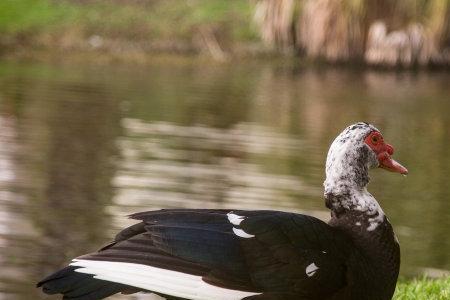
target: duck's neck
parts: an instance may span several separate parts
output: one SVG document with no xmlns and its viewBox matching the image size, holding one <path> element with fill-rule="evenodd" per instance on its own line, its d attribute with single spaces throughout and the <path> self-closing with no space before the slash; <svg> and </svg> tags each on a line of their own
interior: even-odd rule
<svg viewBox="0 0 450 300">
<path fill-rule="evenodd" d="M 367 190 L 366 185 L 351 184 L 338 180 L 341 176 L 327 176 L 325 183 L 325 198 L 327 207 L 331 209 L 331 218 L 329 225 L 346 234 L 351 240 L 355 247 L 356 251 L 362 254 L 365 260 L 361 261 L 359 256 L 347 266 L 358 284 L 351 297 L 345 297 L 345 299 L 391 299 L 393 294 L 398 276 L 400 263 L 400 253 L 398 241 L 390 223 L 376 200 Z M 350 168 L 346 174 L 340 174 L 346 178 L 353 176 L 349 173 L 356 171 Z M 375 290 L 374 294 L 366 297 L 367 290 Z M 379 290 L 379 286 L 384 287 Z"/>
<path fill-rule="evenodd" d="M 347 224 L 350 226 L 363 226 L 369 231 L 375 230 L 385 219 L 384 213 L 376 200 L 366 189 L 370 179 L 368 173 L 369 167 L 364 163 L 365 159 L 359 159 L 363 150 L 360 150 L 356 156 L 352 158 L 352 154 L 340 156 L 333 153 L 336 156 L 327 159 L 326 174 L 326 179 L 324 183 L 324 195 L 327 207 L 331 210 L 333 218 L 341 218 L 345 213 L 347 219 L 352 215 L 352 224 Z"/>
<path fill-rule="evenodd" d="M 326 205 L 331 211 L 333 223 L 338 224 L 338 223 L 343 227 L 360 227 L 368 231 L 372 231 L 378 228 L 379 225 L 386 221 L 384 213 L 380 206 L 374 197 L 368 192 L 366 188 L 346 191 L 342 194 L 325 193 L 325 199 Z M 345 220 L 345 222 L 337 222 L 337 219 Z"/>
</svg>

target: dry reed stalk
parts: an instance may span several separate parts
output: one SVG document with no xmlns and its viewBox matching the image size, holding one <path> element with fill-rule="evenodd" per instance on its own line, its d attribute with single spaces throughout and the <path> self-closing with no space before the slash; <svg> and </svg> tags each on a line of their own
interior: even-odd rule
<svg viewBox="0 0 450 300">
<path fill-rule="evenodd" d="M 434 64 L 445 64 L 450 65 L 450 56 L 449 52 L 450 40 L 450 0 L 431 0 L 428 7 L 429 8 L 427 17 L 425 21 L 426 33 L 426 41 L 424 49 L 421 54 L 420 60 L 421 64 L 433 63 Z M 447 46 L 447 51 L 444 50 Z"/>
<path fill-rule="evenodd" d="M 213 29 L 209 27 L 201 27 L 203 28 L 199 28 L 199 32 L 201 39 L 203 47 L 201 48 L 211 55 L 211 57 L 218 61 L 222 62 L 227 60 L 228 56 L 226 52 L 224 51 L 220 45 L 219 41 L 217 39 Z"/>
<path fill-rule="evenodd" d="M 294 0 L 259 0 L 256 4 L 256 8 L 254 16 L 254 20 L 260 27 L 261 36 L 263 41 L 270 45 L 282 48 L 289 48 L 293 47 L 293 31 L 292 33 L 293 24 Z"/>
<path fill-rule="evenodd" d="M 429 65 L 441 65 L 445 66 L 450 64 L 450 57 L 448 53 L 450 5 L 448 0 L 433 0 L 425 3 L 416 3 L 410 11 L 399 11 L 399 9 L 391 9 L 391 15 L 385 15 L 383 20 L 376 20 L 371 24 L 369 29 L 365 55 L 365 59 L 368 64 L 386 66 L 392 67 L 397 66 L 410 67 L 416 65 L 426 66 Z M 404 20 L 403 23 L 397 24 L 398 29 L 388 32 L 388 28 L 394 27 L 395 15 Z M 426 8 L 426 10 L 414 10 L 418 7 Z M 404 16 L 409 14 L 409 18 Z"/>
<path fill-rule="evenodd" d="M 284 48 L 296 48 L 302 50 L 305 55 L 312 58 L 323 58 L 329 62 L 365 60 L 366 63 L 374 65 L 410 67 L 416 65 L 428 65 L 433 64 L 450 65 L 450 0 L 376 0 L 259 0 L 256 5 L 255 19 L 260 25 L 262 38 L 266 43 Z M 296 7 L 302 7 L 298 18 L 294 18 Z"/>
<path fill-rule="evenodd" d="M 343 1 L 337 0 L 306 0 L 303 9 L 297 29 L 299 47 L 304 50 L 307 55 L 314 58 L 321 57 L 331 62 L 344 61 L 351 59 L 357 59 L 362 56 L 363 50 L 363 38 L 360 24 L 361 22 L 358 14 L 351 14 L 347 11 Z"/>
</svg>

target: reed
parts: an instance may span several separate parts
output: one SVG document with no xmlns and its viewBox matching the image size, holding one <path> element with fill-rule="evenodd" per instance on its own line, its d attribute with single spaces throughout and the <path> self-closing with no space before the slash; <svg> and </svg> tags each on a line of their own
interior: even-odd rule
<svg viewBox="0 0 450 300">
<path fill-rule="evenodd" d="M 289 48 L 294 46 L 293 25 L 294 20 L 293 15 L 295 0 L 279 0 L 275 1 L 271 0 L 261 0 L 256 3 L 254 18 L 260 29 L 262 40 L 268 44 L 283 49 Z"/>
<path fill-rule="evenodd" d="M 255 18 L 260 26 L 260 30 L 263 41 L 279 48 L 295 48 L 308 57 L 324 59 L 329 62 L 352 61 L 363 61 L 371 65 L 411 67 L 417 65 L 450 65 L 450 0 L 375 0 L 259 0 L 256 5 Z"/>
</svg>

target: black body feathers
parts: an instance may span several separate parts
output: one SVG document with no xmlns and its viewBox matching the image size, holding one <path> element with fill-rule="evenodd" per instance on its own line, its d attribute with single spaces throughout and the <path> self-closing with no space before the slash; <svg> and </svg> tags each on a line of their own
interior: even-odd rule
<svg viewBox="0 0 450 300">
<path fill-rule="evenodd" d="M 245 299 L 377 299 L 368 297 L 356 298 L 361 296 L 358 291 L 351 291 L 353 285 L 358 286 L 356 276 L 351 275 L 366 272 L 372 265 L 369 259 L 362 254 L 354 243 L 352 236 L 313 217 L 297 214 L 272 211 L 232 211 L 243 220 L 238 224 L 231 224 L 227 215 L 230 210 L 161 210 L 141 213 L 130 216 L 140 222 L 123 230 L 116 236 L 115 241 L 96 252 L 77 258 L 83 260 L 125 262 L 151 266 L 201 276 L 205 282 L 222 288 L 260 293 Z M 118 283 L 95 279 L 92 275 L 75 272 L 77 267 L 69 266 L 41 281 L 38 285 L 43 287 L 44 292 L 51 294 L 60 293 L 64 294 L 64 299 L 100 299 L 119 292 L 127 293 L 143 290 Z M 233 227 L 253 236 L 249 238 L 240 237 L 233 231 Z"/>
</svg>

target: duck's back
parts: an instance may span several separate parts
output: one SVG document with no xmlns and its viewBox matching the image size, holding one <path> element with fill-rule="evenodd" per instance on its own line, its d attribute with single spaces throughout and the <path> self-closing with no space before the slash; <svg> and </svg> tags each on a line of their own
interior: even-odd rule
<svg viewBox="0 0 450 300">
<path fill-rule="evenodd" d="M 118 234 L 114 242 L 97 252 L 80 257 L 64 270 L 44 280 L 40 283 L 48 293 L 69 293 L 81 300 L 84 295 L 99 295 L 104 297 L 110 294 L 140 290 L 151 291 L 166 295 L 192 299 L 293 299 L 391 299 L 372 297 L 367 285 L 377 281 L 378 270 L 373 268 L 374 263 L 364 249 L 356 246 L 353 237 L 338 227 L 331 226 L 313 217 L 298 214 L 273 211 L 186 210 L 163 210 L 137 214 L 132 217 L 141 221 Z M 80 285 L 81 281 L 89 285 Z"/>
</svg>

